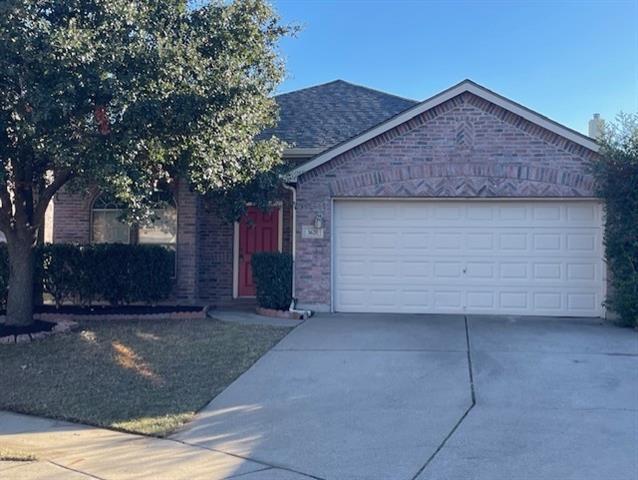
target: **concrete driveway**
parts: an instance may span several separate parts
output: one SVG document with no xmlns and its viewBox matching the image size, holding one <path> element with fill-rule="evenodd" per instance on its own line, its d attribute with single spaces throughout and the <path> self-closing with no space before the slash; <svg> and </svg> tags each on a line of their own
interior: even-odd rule
<svg viewBox="0 0 638 480">
<path fill-rule="evenodd" d="M 240 476 L 243 480 L 348 479 L 417 480 L 444 479 L 509 480 L 537 479 L 586 480 L 634 480 L 638 478 L 638 333 L 586 320 L 507 317 L 342 314 L 317 316 L 301 325 L 212 402 L 188 427 L 171 438 L 260 463 L 265 470 Z"/>
</svg>

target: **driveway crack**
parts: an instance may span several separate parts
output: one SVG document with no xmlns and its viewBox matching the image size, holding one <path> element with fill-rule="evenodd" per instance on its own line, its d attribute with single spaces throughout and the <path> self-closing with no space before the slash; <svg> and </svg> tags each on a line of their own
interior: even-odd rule
<svg viewBox="0 0 638 480">
<path fill-rule="evenodd" d="M 183 440 L 175 439 L 168 439 L 168 440 L 188 446 L 223 454 L 254 463 L 259 464 L 266 468 L 250 472 L 246 472 L 246 474 L 265 470 L 276 469 L 286 471 L 310 478 L 314 480 L 326 480 L 322 478 L 308 473 L 296 470 L 292 468 L 281 465 L 275 464 L 262 460 L 221 450 L 196 443 L 190 443 Z"/>
<path fill-rule="evenodd" d="M 470 406 L 466 410 L 442 441 L 437 448 L 427 460 L 419 469 L 411 479 L 412 480 L 416 480 L 430 464 L 463 422 L 473 408 L 476 404 L 476 400 L 472 362 L 468 320 L 467 316 L 464 316 L 466 343 L 466 347 L 469 377 L 471 402 Z"/>
<path fill-rule="evenodd" d="M 68 471 L 78 473 L 78 474 L 86 476 L 88 478 L 96 479 L 97 480 L 107 480 L 102 477 L 97 476 L 88 472 L 76 469 L 71 467 L 51 460 L 47 460 L 47 462 L 60 468 Z"/>
</svg>

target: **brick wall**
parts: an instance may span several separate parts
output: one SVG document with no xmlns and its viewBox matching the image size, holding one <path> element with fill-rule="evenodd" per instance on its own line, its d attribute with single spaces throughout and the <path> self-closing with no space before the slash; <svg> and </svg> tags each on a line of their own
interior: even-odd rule
<svg viewBox="0 0 638 480">
<path fill-rule="evenodd" d="M 234 303 L 233 294 L 233 243 L 234 227 L 232 223 L 227 223 L 215 209 L 208 208 L 197 194 L 191 192 L 185 182 L 179 182 L 175 198 L 178 210 L 176 285 L 170 303 L 194 304 L 207 303 L 218 305 L 230 305 Z M 98 192 L 94 190 L 84 193 L 60 192 L 55 199 L 53 227 L 53 242 L 58 243 L 77 243 L 81 244 L 90 242 L 90 229 L 91 205 Z M 283 206 L 283 251 L 291 252 L 291 227 L 292 205 L 290 191 L 281 191 Z"/>
<path fill-rule="evenodd" d="M 53 243 L 75 243 L 82 244 L 90 242 L 90 210 L 95 196 L 95 192 L 71 193 L 64 189 L 57 193 L 54 199 L 53 220 Z"/>
<path fill-rule="evenodd" d="M 585 171 L 584 164 L 596 154 L 472 94 L 464 93 L 361 145 L 298 178 L 297 221 L 296 293 L 301 305 L 324 310 L 330 307 L 330 276 L 331 198 L 344 197 L 593 197 L 593 180 Z M 311 224 L 318 213 L 324 215 L 325 233 L 323 239 L 301 239 L 300 231 L 302 224 Z"/>
<path fill-rule="evenodd" d="M 178 210 L 177 220 L 178 224 L 177 235 L 177 262 L 176 283 L 174 292 L 177 303 L 194 304 L 199 303 L 198 276 L 197 272 L 198 266 L 198 220 L 201 209 L 199 196 L 191 191 L 185 181 L 180 180 L 175 197 Z"/>
<path fill-rule="evenodd" d="M 198 303 L 197 260 L 197 217 L 199 210 L 199 199 L 197 195 L 189 191 L 188 186 L 180 181 L 175 197 L 178 210 L 178 229 L 177 236 L 178 242 L 176 272 L 176 287 L 170 300 L 171 303 L 179 303 L 192 304 Z M 71 193 L 66 190 L 59 192 L 54 199 L 53 220 L 53 243 L 70 243 L 85 244 L 91 241 L 90 235 L 91 209 L 93 202 L 98 193 L 94 188 L 86 192 L 78 193 Z"/>
<path fill-rule="evenodd" d="M 223 306 L 237 304 L 237 300 L 233 299 L 233 259 L 234 225 L 226 221 L 215 207 L 202 207 L 199 216 L 199 246 L 198 251 L 199 267 L 199 291 L 201 299 L 212 304 Z M 291 252 L 291 224 L 292 208 L 291 193 L 283 190 L 280 194 L 283 203 L 282 248 L 284 252 Z"/>
</svg>

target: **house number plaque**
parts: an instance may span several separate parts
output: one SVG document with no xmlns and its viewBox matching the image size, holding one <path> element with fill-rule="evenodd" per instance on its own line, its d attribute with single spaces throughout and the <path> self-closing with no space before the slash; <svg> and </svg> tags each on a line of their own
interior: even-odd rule
<svg viewBox="0 0 638 480">
<path fill-rule="evenodd" d="M 324 228 L 318 228 L 313 225 L 302 225 L 302 235 L 301 235 L 303 239 L 324 239 Z"/>
</svg>

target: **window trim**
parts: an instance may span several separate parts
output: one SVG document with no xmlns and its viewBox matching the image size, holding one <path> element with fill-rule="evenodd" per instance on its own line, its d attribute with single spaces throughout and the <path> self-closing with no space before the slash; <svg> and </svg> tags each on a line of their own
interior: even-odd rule
<svg viewBox="0 0 638 480">
<path fill-rule="evenodd" d="M 175 243 L 139 243 L 139 225 L 133 224 L 128 225 L 128 245 L 155 245 L 167 247 L 172 247 L 175 252 L 176 261 L 178 256 L 179 234 L 179 209 L 176 195 L 172 192 L 168 192 L 171 198 L 173 207 L 175 208 Z M 123 209 L 111 208 L 95 208 L 95 205 L 98 200 L 105 193 L 101 192 L 97 192 L 90 203 L 89 218 L 89 244 L 96 244 L 94 236 L 94 212 L 99 211 L 107 212 L 109 211 L 114 212 L 120 211 Z"/>
<path fill-rule="evenodd" d="M 103 243 L 111 243 L 109 242 L 96 242 L 95 237 L 94 227 L 95 221 L 95 212 L 118 212 L 123 209 L 105 208 L 91 208 L 90 215 L 90 244 Z M 127 244 L 134 244 L 133 239 L 133 225 L 128 225 L 129 228 L 127 230 L 128 233 L 127 238 Z"/>
</svg>

